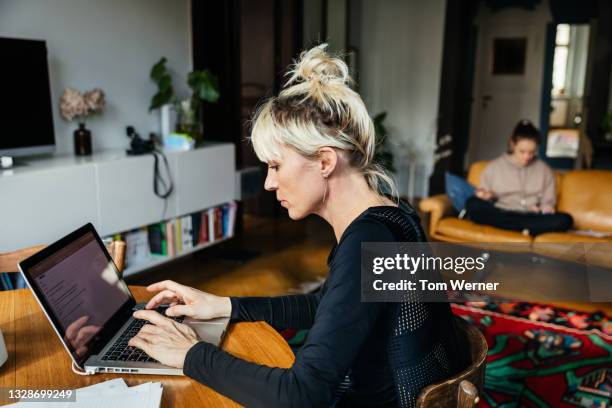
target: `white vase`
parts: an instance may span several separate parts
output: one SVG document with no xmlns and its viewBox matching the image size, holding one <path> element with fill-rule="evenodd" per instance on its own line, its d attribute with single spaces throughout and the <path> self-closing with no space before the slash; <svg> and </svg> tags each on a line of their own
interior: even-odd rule
<svg viewBox="0 0 612 408">
<path fill-rule="evenodd" d="M 176 128 L 177 117 L 177 113 L 172 104 L 164 104 L 160 109 L 160 122 L 161 120 L 160 133 L 162 138 L 174 132 Z"/>
</svg>

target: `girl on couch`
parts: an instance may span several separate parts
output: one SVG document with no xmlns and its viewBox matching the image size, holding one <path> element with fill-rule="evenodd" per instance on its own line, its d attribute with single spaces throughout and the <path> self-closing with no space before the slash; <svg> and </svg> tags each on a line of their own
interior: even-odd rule
<svg viewBox="0 0 612 408">
<path fill-rule="evenodd" d="M 570 214 L 555 212 L 556 198 L 556 182 L 554 173 L 547 164 L 536 157 L 541 134 L 530 121 L 522 120 L 516 125 L 508 144 L 508 152 L 489 163 L 481 175 L 480 187 L 476 191 L 476 195 L 467 200 L 466 207 L 468 217 L 478 223 L 521 232 L 526 235 L 537 235 L 542 233 L 567 231 L 573 225 Z"/>
</svg>

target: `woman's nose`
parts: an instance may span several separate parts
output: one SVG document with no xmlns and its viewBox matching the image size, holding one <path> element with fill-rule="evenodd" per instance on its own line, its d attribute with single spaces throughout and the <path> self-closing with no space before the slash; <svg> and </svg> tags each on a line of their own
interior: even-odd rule
<svg viewBox="0 0 612 408">
<path fill-rule="evenodd" d="M 268 170 L 264 185 L 265 190 L 269 191 L 273 191 L 277 189 L 278 187 L 278 183 L 275 176 L 269 171 Z"/>
</svg>

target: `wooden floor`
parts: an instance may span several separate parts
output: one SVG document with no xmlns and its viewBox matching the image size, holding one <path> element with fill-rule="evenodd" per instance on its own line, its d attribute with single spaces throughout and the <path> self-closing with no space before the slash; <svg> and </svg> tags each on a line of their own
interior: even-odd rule
<svg viewBox="0 0 612 408">
<path fill-rule="evenodd" d="M 314 286 L 325 278 L 328 272 L 326 261 L 335 240 L 331 227 L 315 216 L 296 222 L 289 219 L 265 218 L 256 218 L 247 216 L 242 236 L 165 265 L 125 278 L 129 284 L 146 285 L 165 279 L 171 279 L 183 284 L 208 292 L 224 296 L 271 296 L 299 292 Z M 602 310 L 612 316 L 612 303 L 574 303 L 555 303 L 559 306 L 577 310 L 589 311 Z"/>
</svg>

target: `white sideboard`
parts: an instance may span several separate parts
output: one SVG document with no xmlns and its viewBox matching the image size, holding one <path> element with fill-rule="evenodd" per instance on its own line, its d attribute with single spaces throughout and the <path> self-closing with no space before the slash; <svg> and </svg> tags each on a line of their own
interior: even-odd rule
<svg viewBox="0 0 612 408">
<path fill-rule="evenodd" d="M 86 158 L 71 156 L 37 159 L 31 161 L 26 165 L 0 172 L 0 252 L 6 252 L 38 244 L 48 244 L 86 223 L 91 221 L 102 237 L 191 213 L 234 200 L 235 196 L 235 174 L 234 145 L 227 143 L 209 143 L 193 151 L 166 153 L 175 189 L 165 202 L 153 193 L 154 160 L 152 155 L 128 156 L 122 151 L 102 152 Z"/>
</svg>

